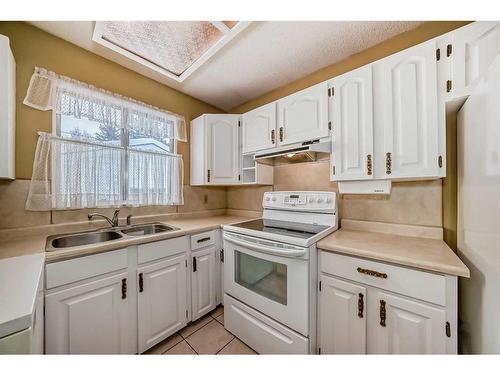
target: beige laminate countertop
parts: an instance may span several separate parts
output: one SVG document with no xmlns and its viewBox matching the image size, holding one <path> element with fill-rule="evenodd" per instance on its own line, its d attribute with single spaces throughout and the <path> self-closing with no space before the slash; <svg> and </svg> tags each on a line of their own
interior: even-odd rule
<svg viewBox="0 0 500 375">
<path fill-rule="evenodd" d="M 179 228 L 179 230 L 144 236 L 131 237 L 123 237 L 122 239 L 90 245 L 80 246 L 48 252 L 46 252 L 46 262 L 52 262 L 84 255 L 113 250 L 143 243 L 152 242 L 165 239 L 178 237 L 190 234 L 221 228 L 222 225 L 250 220 L 250 217 L 226 215 L 195 218 L 177 218 L 169 220 L 157 220 L 159 222 Z M 52 232 L 29 235 L 29 228 L 27 228 L 24 235 L 16 235 L 4 236 L 7 238 L 0 238 L 0 259 L 18 256 L 45 252 L 46 237 L 57 233 Z M 66 230 L 62 230 L 61 234 L 69 232 Z"/>
<path fill-rule="evenodd" d="M 319 241 L 317 245 L 318 249 L 349 255 L 411 267 L 450 275 L 466 277 L 470 276 L 469 270 L 466 266 L 443 240 L 372 232 L 341 229 Z"/>
</svg>

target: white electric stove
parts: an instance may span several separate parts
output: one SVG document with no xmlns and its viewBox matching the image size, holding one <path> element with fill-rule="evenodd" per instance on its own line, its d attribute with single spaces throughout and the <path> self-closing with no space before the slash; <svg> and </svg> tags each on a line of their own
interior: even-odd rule
<svg viewBox="0 0 500 375">
<path fill-rule="evenodd" d="M 259 353 L 268 354 L 305 354 L 315 352 L 317 275 L 317 257 L 315 243 L 338 228 L 336 194 L 332 192 L 310 191 L 312 192 L 268 192 L 263 195 L 263 218 L 237 224 L 224 226 L 224 288 L 225 324 L 226 328 Z"/>
</svg>

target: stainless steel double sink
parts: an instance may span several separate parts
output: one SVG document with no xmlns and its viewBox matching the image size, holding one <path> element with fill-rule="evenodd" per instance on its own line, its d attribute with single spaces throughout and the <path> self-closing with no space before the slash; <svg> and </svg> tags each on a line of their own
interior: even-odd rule
<svg viewBox="0 0 500 375">
<path fill-rule="evenodd" d="M 108 228 L 99 230 L 58 235 L 54 235 L 47 237 L 46 246 L 46 252 L 55 251 L 61 249 L 106 242 L 120 239 L 128 237 L 133 237 L 150 235 L 159 233 L 179 230 L 179 228 L 155 222 L 157 223 L 152 223 L 140 224 L 123 227 Z"/>
</svg>

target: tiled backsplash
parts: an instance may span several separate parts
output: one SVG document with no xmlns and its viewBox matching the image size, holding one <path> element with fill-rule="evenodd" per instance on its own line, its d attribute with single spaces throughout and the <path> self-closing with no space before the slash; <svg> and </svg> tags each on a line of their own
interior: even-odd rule
<svg viewBox="0 0 500 375">
<path fill-rule="evenodd" d="M 402 182 L 393 183 L 391 196 L 373 195 L 342 195 L 339 200 L 340 218 L 393 223 L 442 227 L 442 180 L 428 181 Z M 250 210 L 262 210 L 261 201 L 264 192 L 272 190 L 281 191 L 294 190 L 298 191 L 305 190 L 321 190 L 338 191 L 337 183 L 329 181 L 329 160 L 322 160 L 316 162 L 306 163 L 275 165 L 274 170 L 274 186 L 258 187 L 229 187 L 227 193 L 227 209 Z"/>
<path fill-rule="evenodd" d="M 13 181 L 0 181 L 0 229 L 13 228 L 86 221 L 88 213 L 96 211 L 108 215 L 112 215 L 114 209 L 88 209 L 42 212 L 27 211 L 24 209 L 30 181 L 28 180 L 17 180 Z M 209 210 L 226 209 L 226 189 L 223 187 L 193 187 L 184 185 L 184 198 L 185 204 L 182 206 L 160 206 L 138 207 L 125 207 L 121 209 L 120 217 L 124 217 L 129 214 L 137 216 L 193 212 Z"/>
<path fill-rule="evenodd" d="M 198 187 L 184 186 L 184 206 L 177 206 L 126 207 L 121 210 L 121 217 L 131 214 L 136 216 L 195 212 L 221 209 L 262 211 L 262 199 L 264 192 L 275 190 L 323 190 L 338 191 L 337 184 L 329 181 L 329 164 L 326 159 L 317 162 L 307 163 L 275 165 L 274 170 L 274 186 L 206 187 Z M 442 227 L 442 180 L 429 181 L 401 182 L 393 183 L 391 196 L 359 195 L 344 195 L 339 198 L 340 218 L 404 224 Z M 90 209 L 44 212 L 31 212 L 24 209 L 30 180 L 17 180 L 10 182 L 0 181 L 0 229 L 67 223 L 87 220 L 87 212 L 97 211 L 111 215 L 114 209 Z"/>
</svg>

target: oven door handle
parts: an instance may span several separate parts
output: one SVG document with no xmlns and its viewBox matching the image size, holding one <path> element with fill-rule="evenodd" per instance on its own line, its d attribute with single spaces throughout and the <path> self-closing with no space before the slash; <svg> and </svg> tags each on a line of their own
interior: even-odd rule
<svg viewBox="0 0 500 375">
<path fill-rule="evenodd" d="M 273 247 L 260 244 L 256 244 L 251 242 L 240 239 L 237 239 L 229 235 L 224 234 L 223 238 L 227 241 L 237 245 L 239 245 L 252 250 L 259 252 L 264 253 L 281 256 L 300 257 L 306 255 L 306 249 L 300 249 L 290 248 L 287 250 L 278 249 Z"/>
</svg>

